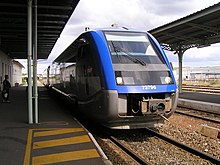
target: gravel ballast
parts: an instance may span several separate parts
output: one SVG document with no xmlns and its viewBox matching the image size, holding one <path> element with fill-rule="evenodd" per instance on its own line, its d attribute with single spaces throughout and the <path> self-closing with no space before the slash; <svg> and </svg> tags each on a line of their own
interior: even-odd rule
<svg viewBox="0 0 220 165">
<path fill-rule="evenodd" d="M 143 131 L 139 130 L 115 130 L 111 132 L 113 132 L 114 136 L 130 149 L 131 149 L 138 155 L 145 159 L 150 164 L 212 164 L 212 163 L 199 157 L 189 153 L 186 151 L 164 141 L 154 136 L 150 135 Z M 201 124 L 205 124 L 216 128 L 220 128 L 220 125 L 218 124 L 195 118 L 177 114 L 174 113 L 165 124 L 157 129 L 161 133 L 177 141 L 185 144 L 200 151 L 204 152 L 213 156 L 218 159 L 220 159 L 220 139 L 213 139 L 209 137 L 204 136 L 198 133 L 198 129 Z M 112 164 L 136 164 L 127 157 L 113 145 L 107 142 L 108 140 L 100 138 L 98 141 L 101 146 L 108 157 Z"/>
</svg>

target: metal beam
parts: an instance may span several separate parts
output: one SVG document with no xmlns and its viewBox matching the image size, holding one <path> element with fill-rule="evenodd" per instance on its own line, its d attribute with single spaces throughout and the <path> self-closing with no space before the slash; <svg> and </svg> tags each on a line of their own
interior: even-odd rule
<svg viewBox="0 0 220 165">
<path fill-rule="evenodd" d="M 179 89 L 179 93 L 182 93 L 182 66 L 183 68 L 182 64 L 183 60 L 183 56 L 184 52 L 188 49 L 184 49 L 181 44 L 180 46 L 179 44 L 179 49 L 174 53 L 176 54 L 177 53 L 178 54 L 179 64 L 179 83 L 178 81 Z"/>
<path fill-rule="evenodd" d="M 10 27 L 14 25 L 15 26 L 17 27 L 15 28 L 25 28 L 26 26 L 26 24 L 22 24 L 21 22 L 21 24 L 9 23 L 1 23 L 1 28 L 12 28 Z"/>
<path fill-rule="evenodd" d="M 49 26 L 50 25 L 46 26 L 38 26 L 38 28 L 45 29 L 62 29 L 64 27 L 60 26 L 51 26 L 53 25 Z"/>
<path fill-rule="evenodd" d="M 68 15 L 62 14 L 38 14 L 38 17 L 46 17 L 61 18 L 69 18 Z M 24 13 L 8 12 L 0 12 L 0 15 L 4 15 L 17 16 L 26 16 L 26 14 Z"/>
<path fill-rule="evenodd" d="M 34 104 L 34 112 L 35 110 L 34 121 L 36 123 L 38 123 L 38 95 L 37 78 L 37 51 L 38 53 L 37 49 L 38 45 L 37 38 L 37 30 L 38 26 L 37 21 L 37 0 L 35 0 L 35 7 L 34 5 L 35 12 L 34 27 L 35 27 L 34 32 L 34 46 L 33 63 L 33 82 Z"/>
<path fill-rule="evenodd" d="M 26 5 L 22 4 L 8 3 L 0 3 L 0 6 L 7 7 L 26 7 Z"/>
<path fill-rule="evenodd" d="M 22 13 L 10 12 L 0 12 L 0 15 L 4 15 L 17 16 L 26 16 L 26 13 Z"/>
<path fill-rule="evenodd" d="M 68 15 L 56 14 L 38 14 L 38 17 L 49 17 L 62 18 L 69 18 Z"/>
<path fill-rule="evenodd" d="M 73 8 L 69 6 L 53 6 L 49 5 L 51 6 L 45 5 L 39 5 L 38 8 L 41 9 L 50 9 L 63 10 L 72 10 Z"/>
<path fill-rule="evenodd" d="M 51 24 L 60 24 L 64 25 L 66 23 L 63 21 L 56 21 L 42 20 L 38 20 L 38 23 L 42 23 Z"/>
<path fill-rule="evenodd" d="M 73 8 L 69 6 L 55 6 L 49 5 L 51 6 L 47 5 L 39 5 L 38 8 L 41 9 L 49 9 L 64 10 L 72 10 Z M 23 4 L 8 3 L 0 3 L 0 6 L 5 7 L 17 7 L 24 8 L 27 6 Z M 36 7 L 34 6 L 33 6 L 31 7 Z"/>
<path fill-rule="evenodd" d="M 43 45 L 41 46 L 46 45 L 54 45 L 56 43 L 54 42 L 44 42 L 40 41 L 42 42 L 37 44 L 39 45 Z"/>
<path fill-rule="evenodd" d="M 21 53 L 19 57 L 16 55 L 10 54 L 10 57 L 15 58 L 13 57 L 27 59 L 28 54 L 27 53 L 27 44 L 28 40 L 27 33 L 27 26 L 28 22 L 27 18 L 27 8 L 29 0 L 25 1 L 18 1 L 12 0 L 8 1 L 4 0 L 0 2 L 0 34 L 5 35 L 2 36 L 1 47 L 5 52 L 9 53 L 13 52 L 22 51 L 25 49 L 26 53 L 22 55 Z M 79 0 L 66 0 L 64 1 L 39 1 L 37 6 L 38 10 L 38 34 L 45 34 L 44 37 L 38 36 L 38 43 L 47 41 L 44 39 L 49 38 L 47 47 L 49 53 L 52 49 L 52 47 L 49 47 L 51 40 L 56 42 L 59 36 L 63 29 L 65 24 L 70 17 L 73 12 L 79 1 Z M 38 55 L 39 58 L 45 58 L 49 56 L 41 53 L 39 50 Z M 33 3 L 31 7 L 33 11 L 35 7 L 34 0 L 30 1 Z"/>
<path fill-rule="evenodd" d="M 179 93 L 182 93 L 182 64 L 183 56 L 183 52 L 181 50 L 178 52 L 179 66 Z"/>
<path fill-rule="evenodd" d="M 171 38 L 178 39 L 179 41 L 179 39 L 184 41 L 191 42 L 196 42 L 199 40 L 197 38 L 193 38 L 191 37 L 178 35 L 174 33 L 174 34 L 169 33 L 165 33 L 166 36 L 170 36 L 168 37 Z"/>
<path fill-rule="evenodd" d="M 29 124 L 33 124 L 33 117 L 32 96 L 32 76 L 31 71 L 32 55 L 32 0 L 28 0 L 28 15 L 27 13 L 28 19 L 28 59 L 27 57 L 28 63 L 28 111 L 29 121 L 28 119 Z"/>
<path fill-rule="evenodd" d="M 56 30 L 38 30 L 38 33 L 49 33 L 60 34 L 60 31 Z"/>
<path fill-rule="evenodd" d="M 203 30 L 209 32 L 213 33 L 218 34 L 220 29 L 218 28 L 208 26 L 199 24 L 191 23 L 187 23 L 185 24 L 195 28 Z"/>
<path fill-rule="evenodd" d="M 44 37 L 59 37 L 59 34 L 40 34 L 37 36 Z"/>
</svg>

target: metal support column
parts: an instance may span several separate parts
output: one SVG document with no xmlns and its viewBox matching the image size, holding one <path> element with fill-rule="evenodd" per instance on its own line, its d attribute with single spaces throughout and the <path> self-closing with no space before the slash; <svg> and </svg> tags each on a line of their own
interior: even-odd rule
<svg viewBox="0 0 220 165">
<path fill-rule="evenodd" d="M 178 51 L 179 66 L 179 93 L 182 93 L 182 66 L 183 68 L 182 64 L 183 58 L 183 53 L 187 50 L 182 49 L 180 45 L 180 47 Z"/>
<path fill-rule="evenodd" d="M 181 51 L 178 53 L 179 63 L 179 93 L 182 93 L 182 59 L 183 55 Z"/>
<path fill-rule="evenodd" d="M 37 78 L 37 45 L 38 47 L 37 40 L 37 0 L 35 0 L 35 17 L 34 21 L 35 19 L 34 26 L 35 30 L 34 31 L 34 46 L 33 63 L 33 87 L 34 103 L 34 111 L 35 113 L 34 118 L 34 122 L 37 123 L 38 123 L 38 95 Z"/>
<path fill-rule="evenodd" d="M 32 100 L 32 77 L 31 70 L 32 54 L 32 0 L 28 0 L 28 44 L 27 42 L 28 46 L 28 57 L 27 61 L 28 65 L 28 113 L 29 121 L 28 119 L 29 124 L 32 124 L 33 122 L 33 117 Z"/>
</svg>

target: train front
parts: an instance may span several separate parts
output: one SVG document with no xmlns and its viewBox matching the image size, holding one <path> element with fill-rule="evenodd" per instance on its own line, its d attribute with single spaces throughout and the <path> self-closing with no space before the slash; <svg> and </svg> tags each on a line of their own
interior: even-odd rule
<svg viewBox="0 0 220 165">
<path fill-rule="evenodd" d="M 113 99 L 109 99 L 109 103 L 108 107 L 109 111 L 113 117 L 106 125 L 112 128 L 127 128 L 154 127 L 163 123 L 167 118 L 171 116 L 175 109 L 177 104 L 177 87 L 171 67 L 165 54 L 156 40 L 148 33 L 123 30 L 124 31 L 105 31 L 103 32 L 107 45 L 111 59 L 112 70 L 114 77 L 112 82 L 111 77 L 111 69 L 108 68 L 109 72 L 109 75 L 105 75 L 107 83 L 111 86 L 115 86 L 117 93 L 117 100 Z M 110 67 L 106 65 L 103 67 Z"/>
</svg>

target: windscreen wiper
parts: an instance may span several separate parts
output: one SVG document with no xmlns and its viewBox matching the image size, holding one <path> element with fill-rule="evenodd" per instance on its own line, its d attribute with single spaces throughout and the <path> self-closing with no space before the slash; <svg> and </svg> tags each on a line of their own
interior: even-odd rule
<svg viewBox="0 0 220 165">
<path fill-rule="evenodd" d="M 127 51 L 123 51 L 121 48 L 117 47 L 115 47 L 115 49 L 117 52 L 121 52 L 125 54 L 121 55 L 124 56 L 128 58 L 132 61 L 136 63 L 138 63 L 144 66 L 146 66 L 146 63 L 144 61 L 133 56 L 128 52 Z"/>
<path fill-rule="evenodd" d="M 121 62 L 121 60 L 120 60 L 118 52 L 121 52 L 119 51 L 118 51 L 116 46 L 114 45 L 113 41 L 111 41 L 112 47 L 113 45 L 114 52 L 115 52 L 117 56 L 119 61 Z"/>
</svg>

